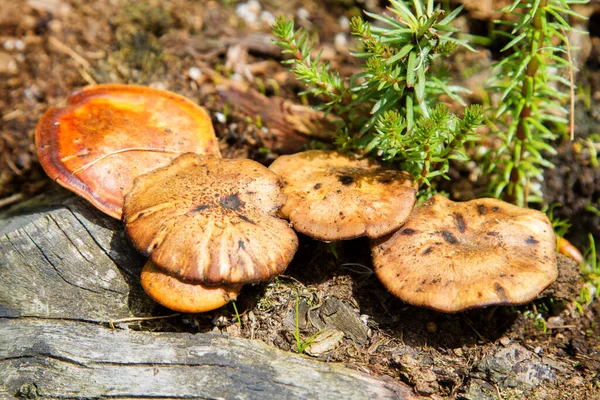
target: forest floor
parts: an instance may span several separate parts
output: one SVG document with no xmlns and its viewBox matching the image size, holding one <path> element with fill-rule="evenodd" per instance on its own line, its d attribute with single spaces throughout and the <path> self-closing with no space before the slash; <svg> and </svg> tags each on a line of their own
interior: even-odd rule
<svg viewBox="0 0 600 400">
<path fill-rule="evenodd" d="M 33 137 L 38 119 L 51 106 L 61 106 L 70 92 L 89 84 L 114 82 L 139 84 L 174 91 L 204 106 L 211 113 L 223 157 L 246 157 L 268 164 L 280 154 L 294 152 L 313 145 L 320 138 L 308 136 L 298 126 L 298 116 L 292 105 L 307 101 L 298 95 L 303 88 L 280 63 L 281 56 L 270 35 L 270 25 L 278 14 L 294 15 L 298 23 L 319 35 L 324 58 L 345 76 L 357 70 L 357 62 L 348 54 L 353 45 L 347 21 L 363 9 L 381 13 L 382 5 L 373 0 L 340 1 L 276 0 L 242 3 L 228 1 L 106 0 L 7 0 L 0 9 L 0 208 L 7 207 L 44 191 L 50 182 L 38 164 Z M 218 330 L 237 337 L 257 339 L 293 353 L 301 346 L 306 353 L 321 360 L 339 362 L 368 373 L 390 376 L 410 384 L 418 394 L 440 398 L 495 399 L 499 398 L 600 399 L 600 301 L 579 306 L 581 282 L 570 281 L 562 287 L 562 292 L 521 307 L 494 307 L 455 314 L 445 314 L 410 306 L 391 296 L 373 275 L 368 242 L 362 239 L 328 244 L 301 237 L 297 256 L 284 275 L 267 284 L 244 288 L 236 303 L 211 313 L 176 316 L 129 326 L 143 330 L 202 332 Z M 582 52 L 575 62 L 580 66 L 575 141 L 557 144 L 556 168 L 547 173 L 544 188 L 547 202 L 563 204 L 554 214 L 573 223 L 570 239 L 581 248 L 587 245 L 587 234 L 592 232 L 600 243 L 600 216 L 588 210 L 599 207 L 600 172 L 584 148 L 595 140 L 600 114 L 593 105 L 600 101 L 600 33 L 590 30 L 590 37 L 581 40 Z M 489 75 L 497 44 L 490 50 L 457 54 L 450 69 L 473 93 L 470 101 L 480 101 L 483 84 Z M 453 169 L 453 184 L 444 188 L 454 199 L 465 200 L 480 194 L 478 180 L 469 179 L 470 170 Z M 492 15 L 485 7 L 466 4 L 468 10 L 458 22 L 463 31 L 483 35 Z M 578 266 L 561 259 L 562 274 L 578 276 Z M 156 315 L 171 315 L 168 310 L 157 306 Z M 596 20 L 592 7 L 586 13 Z"/>
</svg>

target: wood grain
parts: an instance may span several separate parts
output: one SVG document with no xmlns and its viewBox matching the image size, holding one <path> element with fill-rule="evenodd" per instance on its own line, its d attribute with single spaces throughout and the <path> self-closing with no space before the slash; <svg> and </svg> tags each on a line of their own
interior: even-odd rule
<svg viewBox="0 0 600 400">
<path fill-rule="evenodd" d="M 374 377 L 338 364 L 326 363 L 272 348 L 261 342 L 229 337 L 218 334 L 160 333 L 109 328 L 108 322 L 113 319 L 151 315 L 155 305 L 140 289 L 138 275 L 145 260 L 132 249 L 123 234 L 121 224 L 97 211 L 84 201 L 59 190 L 0 215 L 0 398 L 142 398 L 315 399 L 416 398 L 409 386 L 390 378 Z"/>
</svg>

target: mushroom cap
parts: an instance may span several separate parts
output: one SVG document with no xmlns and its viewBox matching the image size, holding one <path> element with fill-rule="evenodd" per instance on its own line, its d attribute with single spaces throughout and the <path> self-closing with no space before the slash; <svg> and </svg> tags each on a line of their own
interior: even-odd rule
<svg viewBox="0 0 600 400">
<path fill-rule="evenodd" d="M 202 156 L 190 153 L 175 159 L 172 164 L 136 178 L 133 187 L 126 196 L 123 214 L 126 231 L 136 248 L 150 257 L 154 263 L 168 273 L 187 281 L 216 285 L 227 284 L 239 284 L 263 281 L 283 272 L 291 260 L 298 246 L 296 234 L 287 222 L 277 217 L 277 212 L 286 199 L 280 188 L 280 181 L 276 174 L 255 161 L 244 159 L 222 159 L 210 156 Z"/>
<path fill-rule="evenodd" d="M 479 199 L 461 203 L 455 203 L 437 194 L 415 210 L 400 230 L 390 236 L 372 241 L 372 254 L 375 271 L 380 280 L 392 294 L 409 303 L 445 312 L 456 312 L 470 308 L 491 305 L 515 305 L 531 301 L 557 278 L 557 266 L 555 250 L 556 241 L 552 227 L 546 215 L 538 211 L 518 207 L 496 199 Z"/>
<path fill-rule="evenodd" d="M 356 238 L 365 235 L 371 238 L 379 237 L 398 229 L 409 215 L 413 208 L 416 200 L 416 185 L 407 172 L 386 168 L 371 159 L 362 159 L 332 151 L 311 150 L 291 155 L 278 157 L 269 168 L 281 176 L 284 182 L 283 192 L 289 196 L 280 213 L 290 220 L 297 231 L 317 239 L 327 241 Z"/>
<path fill-rule="evenodd" d="M 181 312 L 190 313 L 208 312 L 221 307 L 230 301 L 236 299 L 243 285 L 237 285 L 209 286 L 198 283 L 188 283 L 174 277 L 162 271 L 153 262 L 149 261 L 144 266 L 141 273 L 141 284 L 146 293 L 153 299 L 160 304 L 170 309 Z"/>
<path fill-rule="evenodd" d="M 219 155 L 219 149 L 210 118 L 203 108 L 183 97 L 167 91 L 132 85 L 106 84 L 86 87 L 69 95 L 67 107 L 52 107 L 44 115 L 36 128 L 36 141 L 40 163 L 48 175 L 59 184 L 85 198 L 108 215 L 120 219 L 122 210 L 124 194 L 129 190 L 136 176 L 169 164 L 173 158 L 188 152 Z"/>
</svg>

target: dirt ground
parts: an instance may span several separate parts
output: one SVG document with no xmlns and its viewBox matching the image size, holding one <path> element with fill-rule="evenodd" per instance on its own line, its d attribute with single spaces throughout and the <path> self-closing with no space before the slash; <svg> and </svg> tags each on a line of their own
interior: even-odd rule
<svg viewBox="0 0 600 400">
<path fill-rule="evenodd" d="M 320 35 L 324 58 L 345 75 L 356 69 L 355 61 L 347 54 L 352 45 L 347 21 L 362 10 L 381 11 L 382 4 L 371 0 L 234 2 L 230 1 L 154 0 L 3 0 L 0 15 L 0 207 L 7 207 L 44 191 L 49 182 L 37 161 L 33 138 L 37 121 L 50 106 L 62 104 L 71 91 L 89 84 L 112 82 L 143 84 L 176 92 L 206 107 L 211 112 L 223 157 L 248 157 L 267 164 L 283 152 L 293 152 L 314 144 L 317 138 L 303 136 L 291 116 L 264 114 L 259 124 L 254 118 L 274 101 L 300 104 L 306 100 L 296 95 L 303 89 L 280 64 L 279 50 L 271 43 L 269 24 L 280 14 L 295 15 L 297 23 Z M 299 344 L 307 354 L 325 361 L 336 361 L 368 373 L 390 376 L 413 385 L 416 393 L 434 398 L 499 399 L 526 398 L 543 399 L 600 399 L 600 301 L 578 308 L 576 304 L 581 286 L 577 279 L 577 265 L 561 259 L 561 273 L 572 273 L 552 296 L 522 307 L 495 307 L 449 315 L 409 306 L 389 295 L 373 274 L 367 240 L 328 244 L 301 237 L 297 256 L 285 274 L 268 284 L 244 288 L 236 303 L 238 316 L 231 305 L 207 314 L 175 316 L 134 326 L 146 330 L 202 332 L 220 330 L 234 336 L 257 339 L 282 349 L 297 352 Z M 594 105 L 600 100 L 600 34 L 592 31 L 579 60 L 576 142 L 557 144 L 556 168 L 546 173 L 545 200 L 564 204 L 554 214 L 571 220 L 571 240 L 580 247 L 587 245 L 588 231 L 600 239 L 600 216 L 588 210 L 599 207 L 600 173 L 585 150 L 586 139 L 594 137 L 600 116 Z M 452 68 L 477 97 L 495 53 L 483 49 L 477 54 L 458 54 Z M 469 171 L 454 170 L 455 186 L 445 188 L 456 200 L 476 196 L 478 184 L 465 178 Z M 489 13 L 471 8 L 460 21 L 463 29 L 478 34 L 484 33 Z M 247 88 L 250 98 L 230 89 L 230 81 Z M 157 308 L 157 315 L 170 315 L 169 310 Z"/>
</svg>

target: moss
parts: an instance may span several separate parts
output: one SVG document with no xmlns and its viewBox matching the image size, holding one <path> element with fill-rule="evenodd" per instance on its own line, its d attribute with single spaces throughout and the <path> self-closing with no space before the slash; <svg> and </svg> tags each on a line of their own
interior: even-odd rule
<svg viewBox="0 0 600 400">
<path fill-rule="evenodd" d="M 115 18 L 113 26 L 115 41 L 112 47 L 113 52 L 109 58 L 110 67 L 128 81 L 139 82 L 149 82 L 151 76 L 163 73 L 167 63 L 166 56 L 160 37 L 172 30 L 178 28 L 180 24 L 170 8 L 157 4 L 153 1 L 142 1 L 140 2 L 132 2 L 122 8 Z"/>
</svg>

